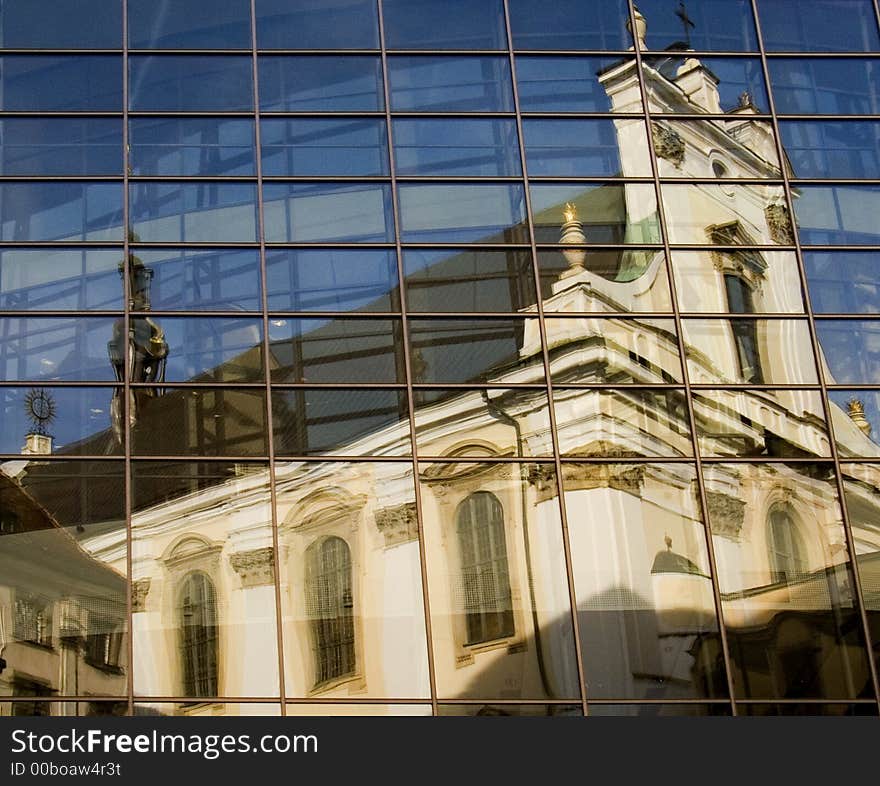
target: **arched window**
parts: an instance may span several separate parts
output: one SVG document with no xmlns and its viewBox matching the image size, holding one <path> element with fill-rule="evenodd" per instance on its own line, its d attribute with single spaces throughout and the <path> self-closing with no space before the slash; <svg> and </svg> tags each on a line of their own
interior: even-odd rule
<svg viewBox="0 0 880 786">
<path fill-rule="evenodd" d="M 217 639 L 217 616 L 215 588 L 210 578 L 202 572 L 194 572 L 187 575 L 181 585 L 179 597 L 180 629 L 180 644 L 183 680 L 183 695 L 198 698 L 218 696 Z"/>
<path fill-rule="evenodd" d="M 512 636 L 514 628 L 509 572 L 502 506 L 497 498 L 489 492 L 476 492 L 465 499 L 457 508 L 455 520 L 461 565 L 461 591 L 467 630 L 467 644 L 471 645 Z"/>
<path fill-rule="evenodd" d="M 330 537 L 311 545 L 307 552 L 306 583 L 307 612 L 311 623 L 315 663 L 316 685 L 334 679 L 354 674 L 356 668 L 351 559 L 350 550 L 345 541 L 337 537 Z"/>
<path fill-rule="evenodd" d="M 751 319 L 732 319 L 731 323 L 741 375 L 744 381 L 755 383 L 763 383 L 763 376 L 757 338 L 757 323 Z M 737 275 L 725 274 L 724 279 L 728 310 L 732 314 L 753 314 L 754 310 L 752 291 L 747 282 Z"/>
<path fill-rule="evenodd" d="M 791 517 L 783 510 L 775 510 L 770 513 L 769 526 L 769 553 L 772 581 L 777 582 L 792 581 L 806 572 L 806 557 L 803 542 Z"/>
</svg>

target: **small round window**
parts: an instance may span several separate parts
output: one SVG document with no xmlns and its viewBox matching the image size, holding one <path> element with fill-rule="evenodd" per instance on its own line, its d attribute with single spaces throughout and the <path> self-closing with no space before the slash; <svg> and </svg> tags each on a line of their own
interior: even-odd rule
<svg viewBox="0 0 880 786">
<path fill-rule="evenodd" d="M 721 162 L 716 160 L 712 162 L 712 169 L 713 173 L 716 178 L 723 178 L 727 177 L 728 171 L 725 165 Z"/>
</svg>

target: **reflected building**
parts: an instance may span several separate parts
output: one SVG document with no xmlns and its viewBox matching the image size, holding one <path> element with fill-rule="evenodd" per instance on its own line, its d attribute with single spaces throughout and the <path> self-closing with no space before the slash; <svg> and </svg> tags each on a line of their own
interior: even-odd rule
<svg viewBox="0 0 880 786">
<path fill-rule="evenodd" d="M 0 256 L 0 418 L 0 712 L 7 714 L 430 714 L 469 715 L 877 713 L 880 421 L 873 354 L 877 300 L 869 185 L 816 184 L 878 159 L 874 121 L 842 119 L 877 112 L 863 85 L 852 86 L 852 110 L 820 80 L 798 93 L 795 76 L 822 72 L 818 57 L 787 77 L 776 51 L 812 52 L 811 40 L 789 40 L 772 2 L 740 3 L 725 30 L 705 20 L 678 39 L 661 4 L 609 1 L 575 14 L 516 0 L 467 4 L 455 26 L 444 3 L 294 2 L 221 3 L 222 31 L 126 2 L 132 53 L 127 108 L 110 82 L 71 111 L 120 109 L 117 125 L 78 120 L 76 156 L 51 136 L 52 93 L 23 109 L 45 125 L 47 152 L 26 146 L 21 118 L 5 118 L 4 175 L 105 175 L 108 182 L 5 179 Z M 851 1 L 869 31 L 857 42 L 844 24 L 827 46 L 870 72 L 878 45 L 873 5 Z M 4 109 L 18 112 L 16 86 L 48 77 L 58 65 L 30 53 L 4 93 Z M 230 47 L 254 24 L 259 48 L 257 85 Z M 110 54 L 72 55 L 81 68 Z M 717 4 L 693 2 L 695 19 Z M 340 21 L 355 13 L 379 27 Z"/>
</svg>

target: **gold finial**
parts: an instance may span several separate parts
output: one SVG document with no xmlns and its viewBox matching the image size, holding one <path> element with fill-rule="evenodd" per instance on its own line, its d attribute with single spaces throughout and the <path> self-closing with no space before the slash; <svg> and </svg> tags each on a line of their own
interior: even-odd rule
<svg viewBox="0 0 880 786">
<path fill-rule="evenodd" d="M 565 207 L 564 205 L 563 215 L 566 223 L 576 221 L 577 219 L 577 210 L 575 205 L 571 202 L 566 202 Z"/>
<path fill-rule="evenodd" d="M 864 405 L 862 401 L 854 397 L 847 402 L 847 413 L 856 426 L 864 433 L 869 436 L 871 432 L 871 426 L 865 415 Z"/>
</svg>

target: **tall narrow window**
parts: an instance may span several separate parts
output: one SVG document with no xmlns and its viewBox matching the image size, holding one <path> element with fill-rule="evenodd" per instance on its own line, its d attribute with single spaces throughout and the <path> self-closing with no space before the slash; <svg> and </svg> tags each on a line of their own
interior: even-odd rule
<svg viewBox="0 0 880 786">
<path fill-rule="evenodd" d="M 351 559 L 350 550 L 345 541 L 337 537 L 329 537 L 312 545 L 307 552 L 306 585 L 307 611 L 311 624 L 315 665 L 316 685 L 353 674 L 356 668 Z"/>
<path fill-rule="evenodd" d="M 744 381 L 755 383 L 763 383 L 763 378 L 757 339 L 757 322 L 751 319 L 732 319 L 731 323 L 741 375 Z M 745 281 L 737 275 L 725 274 L 724 279 L 729 312 L 733 314 L 754 314 L 754 307 L 751 289 Z"/>
<path fill-rule="evenodd" d="M 776 510 L 771 512 L 769 522 L 769 552 L 772 581 L 777 582 L 793 581 L 806 572 L 805 551 L 802 540 L 792 519 L 785 511 Z"/>
<path fill-rule="evenodd" d="M 15 597 L 14 608 L 14 633 L 15 640 L 47 647 L 52 647 L 52 602 L 47 599 L 31 593 L 17 590 Z"/>
<path fill-rule="evenodd" d="M 218 696 L 217 639 L 217 616 L 215 587 L 209 577 L 200 571 L 187 575 L 182 585 L 180 595 L 180 641 L 183 676 L 183 691 L 185 696 L 199 698 Z"/>
<path fill-rule="evenodd" d="M 456 528 L 461 564 L 461 588 L 463 608 L 467 629 L 467 644 L 472 645 L 512 636 L 514 628 L 509 572 L 502 506 L 497 498 L 489 492 L 476 492 L 465 499 L 456 510 Z"/>
</svg>

